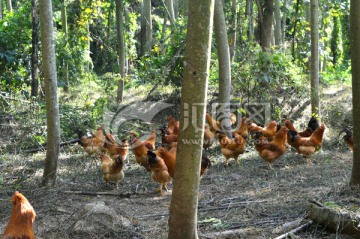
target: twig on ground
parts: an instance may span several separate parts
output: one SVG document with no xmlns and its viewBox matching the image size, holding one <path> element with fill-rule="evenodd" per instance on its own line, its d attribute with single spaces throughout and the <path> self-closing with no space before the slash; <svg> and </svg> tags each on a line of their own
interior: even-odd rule
<svg viewBox="0 0 360 239">
<path fill-rule="evenodd" d="M 275 238 L 276 239 L 285 239 L 289 236 L 296 233 L 300 232 L 304 230 L 308 227 L 314 222 L 310 221 L 292 230 L 291 231 L 281 235 Z"/>
</svg>

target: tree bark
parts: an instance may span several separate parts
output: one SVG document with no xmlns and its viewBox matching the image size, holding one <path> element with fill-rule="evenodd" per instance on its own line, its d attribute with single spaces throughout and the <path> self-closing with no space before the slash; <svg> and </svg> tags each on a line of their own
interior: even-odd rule
<svg viewBox="0 0 360 239">
<path fill-rule="evenodd" d="M 38 90 L 39 86 L 38 77 L 38 16 L 36 0 L 31 0 L 32 16 L 32 42 L 31 63 L 31 74 L 32 78 L 31 87 L 31 96 L 34 97 L 38 96 Z"/>
<path fill-rule="evenodd" d="M 141 56 L 152 53 L 151 52 L 152 42 L 152 25 L 151 6 L 151 0 L 143 0 L 142 5 L 142 13 L 141 32 Z"/>
<path fill-rule="evenodd" d="M 229 43 L 230 58 L 230 62 L 233 62 L 235 56 L 236 50 L 236 40 L 237 34 L 236 36 L 237 24 L 237 0 L 232 0 L 231 15 L 230 24 Z"/>
<path fill-rule="evenodd" d="M 302 0 L 298 0 L 295 6 L 295 19 L 293 28 L 292 37 L 292 55 L 293 61 L 294 63 L 296 59 L 295 50 L 295 42 L 297 41 L 295 41 L 297 29 L 297 24 L 299 21 L 299 16 L 300 4 Z"/>
<path fill-rule="evenodd" d="M 173 2 L 172 0 L 165 0 L 165 5 L 166 9 L 165 10 L 167 13 L 169 17 L 171 24 L 175 25 L 175 16 Z"/>
<path fill-rule="evenodd" d="M 319 20 L 318 22 L 319 16 L 319 9 L 318 0 L 311 0 L 311 20 L 310 24 L 311 30 L 311 60 L 310 64 L 311 78 L 311 106 L 312 114 L 320 117 L 320 108 L 319 85 Z"/>
<path fill-rule="evenodd" d="M 54 37 L 53 24 L 52 5 L 51 0 L 40 0 L 40 10 L 42 53 L 44 78 L 46 97 L 46 106 L 47 128 L 47 141 L 48 145 L 46 155 L 43 178 L 43 184 L 52 186 L 55 184 L 58 158 L 59 154 L 60 134 L 59 109 L 58 104 L 57 81 L 56 66 L 55 49 L 53 35 Z"/>
<path fill-rule="evenodd" d="M 186 42 L 185 59 L 185 63 L 181 102 L 182 111 L 180 117 L 180 124 L 183 128 L 179 134 L 177 153 L 177 159 L 174 178 L 174 185 L 170 207 L 168 239 L 198 239 L 197 226 L 197 216 L 200 163 L 202 154 L 203 132 L 205 121 L 205 108 L 208 84 L 211 49 L 211 37 L 213 21 L 213 16 L 214 4 L 213 0 L 191 0 L 188 21 L 188 30 Z M 186 144 L 186 140 L 194 141 L 190 144 Z"/>
<path fill-rule="evenodd" d="M 249 40 L 253 40 L 254 38 L 254 27 L 253 10 L 253 0 L 246 0 L 246 14 L 248 17 L 248 36 Z"/>
<path fill-rule="evenodd" d="M 7 9 L 10 13 L 11 12 L 13 11 L 12 4 L 11 0 L 7 0 Z"/>
<path fill-rule="evenodd" d="M 123 20 L 123 11 L 124 9 L 123 0 L 116 0 L 116 5 L 117 31 L 118 51 L 119 67 L 119 71 L 120 77 L 118 81 L 117 100 L 117 102 L 122 102 L 123 100 L 124 85 L 125 69 L 125 48 Z"/>
<path fill-rule="evenodd" d="M 215 35 L 217 46 L 217 51 L 219 66 L 219 101 L 218 99 L 219 106 L 217 110 L 217 120 L 219 120 L 222 128 L 229 135 L 227 136 L 231 138 L 230 106 L 231 80 L 230 56 L 229 49 L 227 33 L 227 29 L 225 20 L 225 16 L 222 3 L 222 0 L 215 0 L 214 19 L 214 25 Z"/>
<path fill-rule="evenodd" d="M 67 11 L 65 3 L 65 0 L 64 0 L 62 4 L 61 12 L 62 28 L 63 33 L 64 33 L 65 37 L 66 45 L 67 43 L 68 39 L 68 35 L 67 16 Z M 64 88 L 63 88 L 65 92 L 68 92 L 69 86 L 69 79 L 68 66 L 67 59 L 62 59 L 63 63 L 62 68 L 61 74 L 62 72 L 62 79 L 64 82 Z"/>
<path fill-rule="evenodd" d="M 280 0 L 275 0 L 275 32 L 274 36 L 275 38 L 275 45 L 280 46 L 282 42 L 281 41 L 281 17 L 280 4 Z"/>
<path fill-rule="evenodd" d="M 261 47 L 265 50 L 271 48 L 272 30 L 273 20 L 274 4 L 274 0 L 265 0 L 265 4 L 263 6 L 260 4 L 260 0 L 257 0 L 257 3 L 259 15 L 260 35 L 260 43 Z"/>
<path fill-rule="evenodd" d="M 282 43 L 285 43 L 286 41 L 286 32 L 287 24 L 286 26 L 287 12 L 287 0 L 284 0 L 283 6 L 284 12 L 283 10 L 282 23 Z"/>
<path fill-rule="evenodd" d="M 353 115 L 353 138 L 354 142 L 353 163 L 350 185 L 360 187 L 360 95 L 360 32 L 360 1 L 356 0 L 351 0 L 350 11 L 350 39 L 351 55 L 352 77 L 352 87 Z"/>
<path fill-rule="evenodd" d="M 2 0 L 0 0 L 0 21 L 3 17 L 3 11 L 2 4 Z"/>
</svg>

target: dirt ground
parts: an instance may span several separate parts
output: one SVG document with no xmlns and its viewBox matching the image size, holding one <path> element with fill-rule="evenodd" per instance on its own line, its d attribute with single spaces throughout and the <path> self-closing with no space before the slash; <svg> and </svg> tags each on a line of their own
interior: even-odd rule
<svg viewBox="0 0 360 239">
<path fill-rule="evenodd" d="M 35 232 L 38 238 L 166 238 L 168 229 L 168 213 L 171 197 L 171 191 L 160 197 L 154 190 L 159 186 L 150 180 L 150 174 L 136 164 L 133 155 L 129 156 L 130 163 L 126 165 L 124 178 L 118 191 L 113 185 L 107 185 L 103 182 L 101 173 L 95 161 L 84 154 L 79 146 L 61 148 L 61 156 L 59 160 L 57 186 L 51 189 L 39 187 L 42 174 L 44 153 L 29 155 L 3 155 L 7 158 L 0 163 L 3 180 L 0 196 L 1 215 L 0 220 L 0 232 L 4 229 L 12 208 L 10 199 L 15 189 L 20 191 L 29 199 L 37 214 L 35 225 Z M 228 167 L 224 167 L 222 157 L 218 144 L 209 150 L 214 165 L 201 180 L 199 198 L 198 229 L 200 238 L 206 238 L 207 233 L 244 229 L 244 236 L 236 236 L 232 238 L 273 238 L 290 230 L 286 223 L 300 221 L 297 225 L 306 223 L 309 206 L 308 200 L 313 198 L 321 202 L 332 202 L 344 207 L 359 208 L 358 195 L 349 192 L 347 188 L 351 171 L 352 159 L 349 150 L 339 142 L 339 144 L 324 146 L 322 151 L 314 154 L 314 165 L 308 165 L 304 159 L 293 151 L 288 152 L 274 163 L 274 170 L 268 170 L 265 161 L 261 159 L 250 144 L 239 165 L 232 161 Z M 102 231 L 86 234 L 74 232 L 74 224 L 82 217 L 81 213 L 85 204 L 97 201 L 102 201 L 121 215 L 130 220 L 133 226 L 125 230 Z M 321 225 L 312 225 L 305 231 L 298 234 L 299 238 L 331 238 Z M 66 191 L 117 192 L 129 197 L 79 195 L 65 192 Z M 218 235 L 211 238 L 223 238 Z"/>
<path fill-rule="evenodd" d="M 340 126 L 335 124 L 336 129 L 329 127 L 325 132 L 323 148 L 313 156 L 314 164 L 310 165 L 292 150 L 287 152 L 273 164 L 273 170 L 269 170 L 265 161 L 259 157 L 251 142 L 247 144 L 247 152 L 243 154 L 239 166 L 233 160 L 228 167 L 224 167 L 222 155 L 218 144 L 213 146 L 208 152 L 213 163 L 212 167 L 202 178 L 200 183 L 198 217 L 198 230 L 200 238 L 225 238 L 213 233 L 231 231 L 238 233 L 226 238 L 275 238 L 308 221 L 307 216 L 310 206 L 308 200 L 311 199 L 345 208 L 359 214 L 360 193 L 349 190 L 348 186 L 352 165 L 352 154 L 341 138 L 337 136 Z M 0 167 L 0 233 L 4 230 L 12 210 L 10 199 L 15 190 L 22 192 L 32 204 L 37 214 L 34 226 L 36 238 L 167 238 L 168 226 L 168 213 L 171 200 L 171 191 L 161 196 L 155 191 L 159 184 L 152 181 L 149 173 L 136 164 L 133 154 L 129 152 L 129 162 L 125 167 L 125 177 L 117 191 L 113 184 L 106 185 L 102 178 L 99 161 L 86 155 L 80 146 L 73 145 L 61 148 L 58 169 L 57 184 L 53 189 L 40 187 L 44 163 L 45 153 L 24 154 L 16 152 L 1 154 Z M 105 221 L 95 221 L 101 228 L 94 231 L 80 232 L 76 230 L 78 220 L 92 220 L 90 216 L 84 214 L 84 205 L 94 202 L 103 202 L 117 215 L 121 215 L 130 222 L 130 226 L 109 228 Z M 340 234 L 329 232 L 322 226 L 315 223 L 290 238 L 346 238 Z M 74 191 L 93 192 L 112 192 L 120 195 L 93 195 L 75 194 Z M 9 137 L 1 134 L 0 139 L 1 144 L 10 144 Z M 323 118 L 332 119 L 328 114 Z"/>
</svg>

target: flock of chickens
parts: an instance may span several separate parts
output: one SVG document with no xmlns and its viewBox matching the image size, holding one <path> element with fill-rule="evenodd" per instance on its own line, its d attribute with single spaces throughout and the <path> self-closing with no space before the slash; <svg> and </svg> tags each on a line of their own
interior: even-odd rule
<svg viewBox="0 0 360 239">
<path fill-rule="evenodd" d="M 174 116 L 169 116 L 167 126 L 166 124 L 161 127 L 161 134 L 162 144 L 155 150 L 156 144 L 156 134 L 154 129 L 147 139 L 143 141 L 139 139 L 137 134 L 132 130 L 129 134 L 129 138 L 118 143 L 112 135 L 104 132 L 103 128 L 99 127 L 95 133 L 89 138 L 83 136 L 79 139 L 79 143 L 88 154 L 94 154 L 101 158 L 101 168 L 104 180 L 107 182 L 111 181 L 116 183 L 116 188 L 124 176 L 123 168 L 125 159 L 127 159 L 129 147 L 131 148 L 136 158 L 136 162 L 150 172 L 152 179 L 161 184 L 158 190 L 161 195 L 163 186 L 167 191 L 167 183 L 171 181 L 174 176 L 176 159 L 176 151 L 179 129 L 179 121 L 175 121 Z M 229 159 L 233 158 L 237 163 L 239 155 L 245 153 L 246 143 L 246 139 L 252 138 L 256 149 L 261 157 L 267 162 L 270 169 L 272 168 L 272 163 L 286 152 L 288 147 L 294 147 L 298 153 L 302 155 L 307 159 L 308 163 L 312 163 L 311 159 L 311 155 L 321 147 L 325 126 L 324 124 L 319 125 L 318 120 L 314 117 L 311 118 L 306 129 L 301 132 L 296 130 L 290 120 L 285 120 L 284 126 L 278 125 L 276 121 L 271 121 L 264 127 L 259 126 L 247 118 L 243 117 L 239 128 L 231 131 L 232 138 L 229 138 L 226 133 L 221 130 L 220 123 L 207 114 L 206 118 L 208 125 L 205 126 L 204 135 L 204 149 L 209 149 L 218 138 L 221 149 L 221 151 L 225 158 L 225 165 L 227 165 Z M 14 238 L 24 238 L 35 239 L 34 231 L 32 227 L 36 214 L 33 208 L 26 198 L 20 192 L 15 192 L 11 200 L 13 204 L 13 210 L 8 223 L 1 238 L 7 239 Z M 203 155 L 200 173 L 201 177 L 208 170 L 211 165 L 211 160 L 207 157 Z M 346 136 L 342 137 L 353 151 L 353 143 L 352 132 L 345 128 L 339 135 L 344 132 Z M 231 115 L 231 122 L 235 123 L 236 119 L 235 115 Z"/>
<path fill-rule="evenodd" d="M 160 129 L 161 133 L 161 144 L 156 141 L 156 131 L 152 130 L 146 140 L 139 139 L 137 133 L 133 131 L 130 132 L 128 138 L 122 140 L 119 144 L 110 133 L 105 133 L 103 127 L 99 127 L 95 133 L 90 137 L 83 136 L 79 139 L 79 143 L 88 154 L 94 154 L 101 158 L 101 168 L 104 180 L 107 182 L 115 182 L 117 189 L 120 181 L 124 178 L 124 162 L 127 158 L 129 149 L 131 149 L 135 157 L 137 163 L 142 166 L 149 172 L 151 172 L 151 179 L 161 184 L 157 190 L 162 196 L 163 188 L 168 191 L 167 184 L 174 178 L 176 158 L 176 152 L 180 123 L 174 117 L 170 115 L 167 123 L 163 124 Z M 308 163 L 312 164 L 311 155 L 321 147 L 325 128 L 324 124 L 320 125 L 317 119 L 313 117 L 309 120 L 308 127 L 303 131 L 297 131 L 290 120 L 285 120 L 284 125 L 280 125 L 275 121 L 270 121 L 265 127 L 261 127 L 245 117 L 241 117 L 241 122 L 239 127 L 227 133 L 222 130 L 220 126 L 220 122 L 212 118 L 210 114 L 206 114 L 206 118 L 207 124 L 204 128 L 204 133 L 203 148 L 207 151 L 218 139 L 222 153 L 225 158 L 225 166 L 227 166 L 230 159 L 234 159 L 239 164 L 238 157 L 245 152 L 247 143 L 252 139 L 256 150 L 259 154 L 268 164 L 269 169 L 272 169 L 272 163 L 286 152 L 289 147 L 295 148 L 298 154 L 302 155 L 306 158 Z M 208 170 L 211 165 L 210 159 L 203 154 L 201 164 L 200 177 Z M 352 136 L 350 131 L 345 131 L 346 134 L 344 138 L 352 150 Z M 231 114 L 230 119 L 231 123 L 235 124 L 236 120 L 236 116 Z"/>
</svg>

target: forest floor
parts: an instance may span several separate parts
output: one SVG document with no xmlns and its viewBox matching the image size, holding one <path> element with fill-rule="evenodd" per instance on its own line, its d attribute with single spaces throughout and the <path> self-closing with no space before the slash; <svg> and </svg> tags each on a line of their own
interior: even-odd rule
<svg viewBox="0 0 360 239">
<path fill-rule="evenodd" d="M 242 155 L 240 164 L 231 161 L 228 167 L 224 167 L 222 155 L 218 143 L 208 151 L 214 164 L 200 181 L 198 216 L 198 230 L 200 238 L 274 238 L 308 221 L 307 216 L 310 206 L 308 200 L 311 199 L 345 208 L 359 214 L 360 202 L 360 193 L 351 191 L 347 185 L 350 179 L 352 164 L 352 154 L 339 135 L 343 122 L 328 124 L 324 118 L 327 128 L 322 149 L 313 156 L 314 165 L 309 165 L 301 156 L 290 150 L 273 163 L 273 170 L 269 170 L 265 161 L 259 157 L 251 142 L 248 144 L 246 153 Z M 171 192 L 167 192 L 162 196 L 155 192 L 158 184 L 152 181 L 149 173 L 136 164 L 133 154 L 129 153 L 129 162 L 125 167 L 125 177 L 117 191 L 113 184 L 106 185 L 102 178 L 98 160 L 93 159 L 85 154 L 79 145 L 61 147 L 56 187 L 50 189 L 40 187 L 43 171 L 45 152 L 30 154 L 7 152 L 0 156 L 0 232 L 3 231 L 12 209 L 10 199 L 15 190 L 22 192 L 32 204 L 37 214 L 34 226 L 37 238 L 147 238 L 152 239 L 167 238 L 168 226 L 168 214 L 171 198 Z M 101 201 L 117 215 L 121 215 L 124 219 L 124 223 L 108 225 L 112 221 L 111 216 L 98 215 L 98 219 L 87 213 L 85 205 L 92 203 L 101 204 Z M 340 235 L 326 231 L 321 225 L 313 224 L 291 238 L 346 238 Z M 327 107 L 343 109 L 343 101 L 349 101 L 348 89 L 339 100 L 329 97 Z M 87 195 L 74 193 L 75 191 L 92 192 L 110 192 L 119 195 Z M 237 233 L 232 236 L 224 237 L 213 233 L 231 230 Z M 2 134 L 0 140 L 1 144 L 11 144 L 10 138 Z M 149 127 L 158 128 L 159 122 Z M 310 117 L 304 116 L 304 122 Z M 81 231 L 76 227 L 82 227 Z"/>
</svg>

